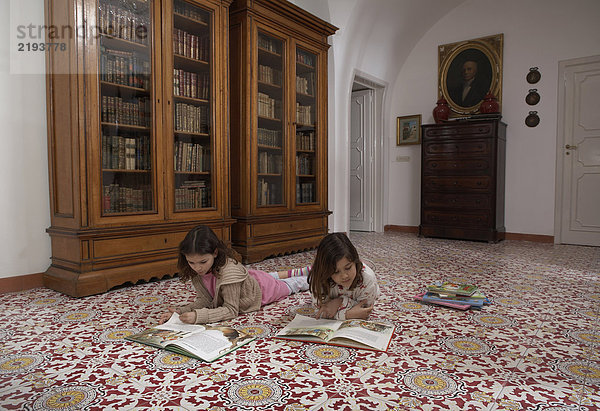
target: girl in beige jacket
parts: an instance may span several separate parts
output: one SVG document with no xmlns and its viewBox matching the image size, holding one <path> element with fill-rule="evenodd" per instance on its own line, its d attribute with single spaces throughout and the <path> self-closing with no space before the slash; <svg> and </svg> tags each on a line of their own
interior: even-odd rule
<svg viewBox="0 0 600 411">
<path fill-rule="evenodd" d="M 183 306 L 173 307 L 161 315 L 161 322 L 168 320 L 174 311 L 178 313 L 181 321 L 192 324 L 203 324 L 228 320 L 241 314 L 259 310 L 261 306 L 281 299 L 295 292 L 308 290 L 308 284 L 305 277 L 296 277 L 279 279 L 276 273 L 268 273 L 258 270 L 249 270 L 238 261 L 236 252 L 225 245 L 209 227 L 201 225 L 196 227 L 189 232 L 179 246 L 179 257 L 178 262 L 179 276 L 183 282 L 191 280 L 196 292 L 196 298 L 194 302 Z"/>
</svg>

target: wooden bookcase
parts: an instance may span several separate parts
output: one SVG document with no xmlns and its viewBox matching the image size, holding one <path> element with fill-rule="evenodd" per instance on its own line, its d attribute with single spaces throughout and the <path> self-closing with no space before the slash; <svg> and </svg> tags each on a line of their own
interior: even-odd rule
<svg viewBox="0 0 600 411">
<path fill-rule="evenodd" d="M 232 228 L 232 246 L 241 254 L 245 262 L 256 262 L 266 257 L 315 247 L 327 232 L 328 219 L 327 198 L 327 51 L 329 47 L 326 39 L 338 29 L 284 0 L 235 0 L 230 7 L 230 36 L 231 98 L 230 117 L 231 139 L 231 197 L 232 215 L 236 220 Z"/>
<path fill-rule="evenodd" d="M 505 178 L 506 124 L 497 119 L 481 119 L 477 120 L 459 120 L 438 124 L 422 125 L 421 208 L 421 221 L 419 232 L 421 236 L 498 242 L 505 236 L 504 218 Z"/>
<path fill-rule="evenodd" d="M 229 243 L 232 223 L 229 199 L 229 163 L 227 131 L 228 84 L 227 80 L 228 0 L 46 0 L 46 22 L 48 26 L 77 28 L 77 35 L 65 40 L 67 48 L 47 53 L 47 99 L 51 224 L 52 263 L 43 278 L 46 286 L 73 296 L 84 296 L 106 291 L 118 285 L 171 275 L 176 272 L 177 245 L 189 230 L 200 223 L 210 225 L 222 239 Z"/>
</svg>

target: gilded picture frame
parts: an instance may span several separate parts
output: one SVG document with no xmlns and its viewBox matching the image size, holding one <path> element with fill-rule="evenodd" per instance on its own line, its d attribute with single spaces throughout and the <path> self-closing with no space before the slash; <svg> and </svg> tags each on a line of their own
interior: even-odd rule
<svg viewBox="0 0 600 411">
<path fill-rule="evenodd" d="M 406 145 L 417 144 L 421 144 L 421 114 L 407 116 L 397 117 L 397 146 Z"/>
<path fill-rule="evenodd" d="M 450 117 L 458 117 L 467 116 L 479 113 L 479 107 L 488 91 L 495 96 L 499 104 L 501 113 L 502 101 L 503 40 L 503 33 L 495 35 L 438 46 L 438 99 L 442 97 L 446 99 L 450 108 Z"/>
</svg>

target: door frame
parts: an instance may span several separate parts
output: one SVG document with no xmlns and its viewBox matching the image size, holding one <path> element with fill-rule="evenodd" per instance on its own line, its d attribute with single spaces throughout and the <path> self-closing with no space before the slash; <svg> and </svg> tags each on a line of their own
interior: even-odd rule
<svg viewBox="0 0 600 411">
<path fill-rule="evenodd" d="M 356 226 L 356 221 L 353 229 L 353 216 L 350 212 L 350 223 L 349 228 L 351 232 L 353 230 L 374 232 L 374 219 L 373 202 L 374 198 L 373 167 L 373 155 L 374 123 L 373 125 L 374 113 L 374 90 L 356 83 L 353 83 L 353 88 L 351 100 L 351 110 L 350 149 L 351 153 L 350 158 L 350 179 L 352 180 L 353 173 L 352 154 L 354 149 L 352 140 L 356 137 L 354 128 L 357 123 L 353 109 L 355 106 L 354 99 L 357 95 L 366 96 L 364 108 L 359 116 L 364 118 L 359 123 L 364 125 L 362 132 L 364 130 L 363 140 L 364 148 L 363 155 L 362 174 L 363 188 L 360 192 L 360 197 L 361 209 L 363 212 L 363 223 L 368 227 L 363 227 L 359 230 Z M 349 187 L 350 195 L 350 211 L 352 211 L 352 204 L 357 200 L 353 195 L 353 187 L 352 182 Z M 358 86 L 359 90 L 354 90 L 355 86 Z M 364 155 L 368 153 L 368 158 Z"/>
<path fill-rule="evenodd" d="M 384 196 L 385 190 L 375 188 L 384 186 L 384 144 L 385 140 L 384 135 L 384 112 L 383 107 L 386 91 L 388 87 L 387 83 L 368 74 L 355 69 L 353 73 L 350 90 L 349 101 L 352 101 L 353 86 L 355 83 L 373 91 L 372 106 L 372 111 L 373 115 L 372 122 L 373 135 L 371 148 L 372 158 L 371 166 L 368 171 L 372 173 L 370 177 L 371 185 L 373 230 L 376 232 L 384 232 Z M 349 105 L 348 125 L 350 131 L 351 126 L 351 107 Z M 350 229 L 350 217 L 348 212 L 347 228 Z M 350 150 L 348 150 L 347 157 L 348 164 L 350 164 Z M 348 145 L 350 145 L 350 133 L 348 133 Z M 348 188 L 348 202 L 350 198 L 350 191 Z"/>
<path fill-rule="evenodd" d="M 555 212 L 554 235 L 554 244 L 563 244 L 563 230 L 562 223 L 564 190 L 569 189 L 568 182 L 564 182 L 564 155 L 566 118 L 568 107 L 566 103 L 566 87 L 567 85 L 566 72 L 569 67 L 595 63 L 600 62 L 600 55 L 585 57 L 559 61 L 558 74 L 558 94 L 557 117 L 556 157 L 555 194 Z"/>
</svg>

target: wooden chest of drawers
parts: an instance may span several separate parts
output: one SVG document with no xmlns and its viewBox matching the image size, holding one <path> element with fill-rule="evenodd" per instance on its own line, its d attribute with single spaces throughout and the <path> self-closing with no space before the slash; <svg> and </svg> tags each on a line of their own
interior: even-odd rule
<svg viewBox="0 0 600 411">
<path fill-rule="evenodd" d="M 461 120 L 439 124 L 422 125 L 421 207 L 421 222 L 418 233 L 422 236 L 486 241 L 495 242 L 504 239 L 504 197 L 506 124 L 497 119 Z"/>
</svg>

